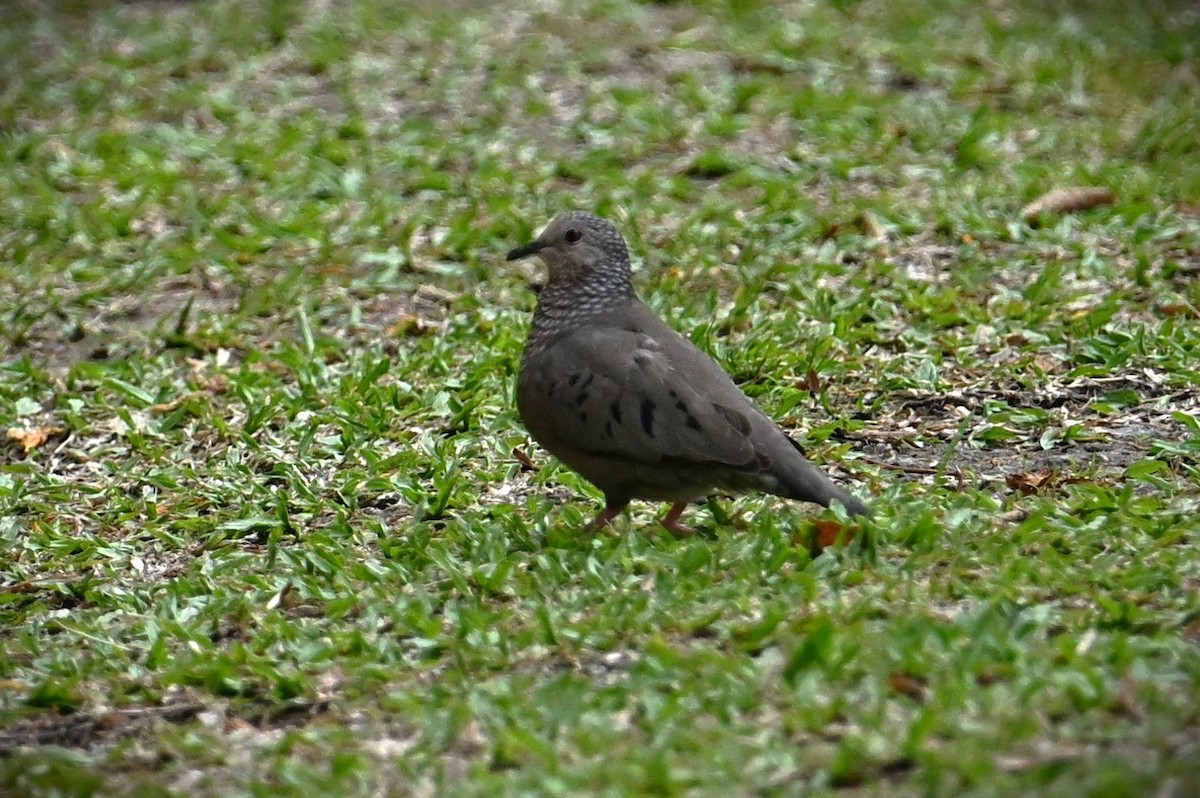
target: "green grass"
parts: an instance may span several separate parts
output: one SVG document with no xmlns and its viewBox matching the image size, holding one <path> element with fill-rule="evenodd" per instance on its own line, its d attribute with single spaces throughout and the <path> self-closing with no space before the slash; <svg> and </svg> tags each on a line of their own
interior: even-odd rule
<svg viewBox="0 0 1200 798">
<path fill-rule="evenodd" d="M 1200 786 L 1200 325 L 1200 22 L 1184 3 L 666 3 L 504 4 L 23 2 L 0 6 L 0 428 L 61 430 L 27 453 L 14 439 L 0 453 L 0 789 L 6 795 L 941 795 L 1188 796 Z M 812 508 L 752 495 L 689 511 L 700 537 L 671 540 L 642 504 L 608 536 L 581 535 L 598 493 L 534 447 L 515 414 L 512 383 L 540 269 L 502 257 L 566 207 L 602 212 L 626 231 L 646 301 L 718 358 L 748 392 L 879 510 L 857 541 L 812 556 Z M 1047 190 L 1074 184 L 1112 188 L 1115 204 L 1026 225 L 1019 209 Z"/>
</svg>

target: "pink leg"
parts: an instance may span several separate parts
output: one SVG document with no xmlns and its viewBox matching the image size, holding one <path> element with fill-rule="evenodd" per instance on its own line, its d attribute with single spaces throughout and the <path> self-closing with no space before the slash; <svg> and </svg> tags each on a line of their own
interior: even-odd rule
<svg viewBox="0 0 1200 798">
<path fill-rule="evenodd" d="M 660 522 L 664 528 L 668 530 L 671 534 L 679 538 L 688 537 L 694 534 L 694 530 L 684 525 L 679 522 L 680 517 L 687 506 L 687 502 L 680 502 L 672 505 L 666 515 L 662 518 Z"/>
</svg>

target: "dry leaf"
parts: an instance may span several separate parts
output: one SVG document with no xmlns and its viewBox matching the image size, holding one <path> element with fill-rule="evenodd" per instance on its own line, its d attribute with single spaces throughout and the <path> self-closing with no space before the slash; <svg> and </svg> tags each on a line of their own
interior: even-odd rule
<svg viewBox="0 0 1200 798">
<path fill-rule="evenodd" d="M 528 455 L 515 446 L 512 450 L 512 455 L 521 465 L 523 471 L 538 471 L 537 467 Z"/>
<path fill-rule="evenodd" d="M 1049 191 L 1025 206 L 1020 213 L 1026 222 L 1033 225 L 1042 214 L 1062 214 L 1090 209 L 1103 205 L 1112 204 L 1115 200 L 1114 192 L 1104 187 L 1070 187 Z"/>
<path fill-rule="evenodd" d="M 247 733 L 252 733 L 257 731 L 256 727 L 248 721 L 235 717 L 226 719 L 224 728 L 225 732 L 231 734 L 240 732 Z"/>
<path fill-rule="evenodd" d="M 6 438 L 17 443 L 22 447 L 25 455 L 42 445 L 50 438 L 65 433 L 63 428 L 52 426 L 45 426 L 25 429 L 17 428 L 8 428 Z"/>
<path fill-rule="evenodd" d="M 827 225 L 818 235 L 819 240 L 823 241 L 832 240 L 841 234 L 845 226 L 840 222 L 834 222 Z"/>
<path fill-rule="evenodd" d="M 876 216 L 870 211 L 863 211 L 858 220 L 859 227 L 867 237 L 877 240 L 885 240 L 887 237 L 887 232 Z"/>
<path fill-rule="evenodd" d="M 1200 217 L 1200 205 L 1184 202 L 1178 202 L 1173 205 L 1174 210 L 1181 215 L 1196 217 Z"/>
<path fill-rule="evenodd" d="M 819 393 L 821 385 L 819 376 L 815 370 L 809 369 L 807 372 L 805 382 L 800 386 L 806 389 L 809 393 L 815 395 Z"/>
<path fill-rule="evenodd" d="M 226 393 L 229 387 L 229 383 L 227 377 L 223 374 L 218 373 L 208 377 L 201 375 L 197 375 L 197 383 L 200 388 L 212 394 L 218 395 Z"/>
<path fill-rule="evenodd" d="M 1185 303 L 1164 303 L 1155 305 L 1155 310 L 1162 315 L 1170 317 L 1178 316 L 1193 317 L 1200 317 L 1200 311 L 1195 306 Z"/>
<path fill-rule="evenodd" d="M 1035 355 L 1033 362 L 1035 366 L 1045 374 L 1052 374 L 1058 371 L 1060 366 L 1060 361 L 1052 354 L 1043 352 Z"/>
<path fill-rule="evenodd" d="M 153 413 L 165 413 L 173 411 L 185 402 L 192 394 L 184 394 L 166 403 L 156 404 L 149 406 L 148 410 Z"/>
<path fill-rule="evenodd" d="M 109 731 L 117 729 L 123 726 L 126 722 L 126 718 L 122 713 L 110 711 L 99 714 L 94 717 L 95 729 L 101 731 Z"/>
<path fill-rule="evenodd" d="M 1057 472 L 1051 469 L 1044 469 L 1040 471 L 1027 473 L 1012 473 L 1006 474 L 1005 479 L 1007 486 L 1011 489 L 1029 495 L 1038 493 L 1041 489 L 1052 485 Z"/>
<path fill-rule="evenodd" d="M 890 690 L 907 696 L 918 702 L 923 702 L 926 698 L 926 681 L 920 677 L 915 676 L 899 671 L 894 671 L 888 675 L 888 686 Z"/>
<path fill-rule="evenodd" d="M 1019 523 L 1025 520 L 1029 517 L 1029 511 L 1023 508 L 1016 508 L 1007 512 L 995 516 L 996 520 L 1001 522 L 1014 524 Z"/>
<path fill-rule="evenodd" d="M 813 523 L 816 532 L 814 549 L 822 550 L 837 543 L 840 539 L 846 543 L 854 538 L 855 527 L 845 527 L 837 521 L 821 519 L 817 519 Z"/>
<path fill-rule="evenodd" d="M 49 580 L 28 580 L 10 584 L 4 587 L 5 592 L 15 594 L 34 593 L 45 589 L 52 584 Z"/>
<path fill-rule="evenodd" d="M 975 680 L 978 685 L 985 687 L 1005 682 L 1010 679 L 998 671 L 990 669 L 985 669 L 976 674 Z"/>
</svg>

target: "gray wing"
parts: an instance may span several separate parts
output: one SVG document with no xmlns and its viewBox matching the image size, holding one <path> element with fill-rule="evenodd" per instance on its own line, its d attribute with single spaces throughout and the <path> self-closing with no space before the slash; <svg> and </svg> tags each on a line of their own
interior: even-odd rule
<svg viewBox="0 0 1200 798">
<path fill-rule="evenodd" d="M 588 454 L 639 463 L 707 466 L 756 471 L 765 465 L 751 438 L 753 430 L 749 404 L 723 372 L 719 372 L 721 386 L 705 386 L 715 378 L 709 369 L 678 368 L 664 350 L 664 341 L 644 332 L 612 327 L 588 327 L 562 338 L 525 367 L 529 370 L 520 391 L 523 416 L 534 435 Z M 675 349 L 680 342 L 670 341 L 665 345 Z M 713 401 L 712 392 L 727 400 Z M 736 402 L 730 402 L 729 387 Z"/>
</svg>

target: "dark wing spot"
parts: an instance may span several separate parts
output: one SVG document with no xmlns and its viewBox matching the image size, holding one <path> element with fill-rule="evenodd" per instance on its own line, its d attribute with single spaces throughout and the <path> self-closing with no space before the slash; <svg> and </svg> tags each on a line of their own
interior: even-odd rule
<svg viewBox="0 0 1200 798">
<path fill-rule="evenodd" d="M 587 401 L 589 395 L 587 391 L 583 391 L 575 398 L 575 405 L 580 406 Z"/>
<path fill-rule="evenodd" d="M 613 433 L 612 420 L 606 422 L 605 433 L 607 437 L 611 438 L 613 437 Z"/>
<path fill-rule="evenodd" d="M 587 419 L 587 415 L 586 411 L 582 411 L 579 415 L 580 420 L 582 423 L 586 423 Z"/>
<path fill-rule="evenodd" d="M 568 381 L 569 385 L 573 387 L 578 383 L 581 378 L 581 374 L 576 373 L 569 375 Z"/>
<path fill-rule="evenodd" d="M 686 425 L 690 428 L 697 431 L 703 431 L 703 428 L 695 417 L 689 414 L 688 414 L 687 418 Z"/>
<path fill-rule="evenodd" d="M 671 398 L 677 398 L 678 396 L 677 392 L 673 389 L 668 391 L 668 393 Z"/>
<path fill-rule="evenodd" d="M 589 373 L 586 378 L 580 386 L 580 390 L 586 389 L 592 382 L 594 378 L 595 374 L 593 373 Z"/>
<path fill-rule="evenodd" d="M 546 388 L 546 395 L 551 398 L 554 398 L 556 392 L 557 386 L 557 382 L 550 382 Z"/>
<path fill-rule="evenodd" d="M 641 425 L 645 433 L 649 436 L 654 438 L 653 425 L 653 414 L 655 407 L 654 403 L 648 399 L 643 399 L 640 405 L 640 419 Z"/>
<path fill-rule="evenodd" d="M 686 414 L 688 413 L 688 407 L 684 401 L 678 400 L 675 405 L 677 409 Z"/>
<path fill-rule="evenodd" d="M 622 419 L 619 404 L 615 402 L 611 405 L 611 411 L 612 419 L 619 424 Z"/>
<path fill-rule="evenodd" d="M 738 433 L 744 436 L 748 436 L 752 432 L 752 427 L 750 419 L 742 413 L 736 410 L 723 405 L 714 403 L 713 406 Z"/>
</svg>

